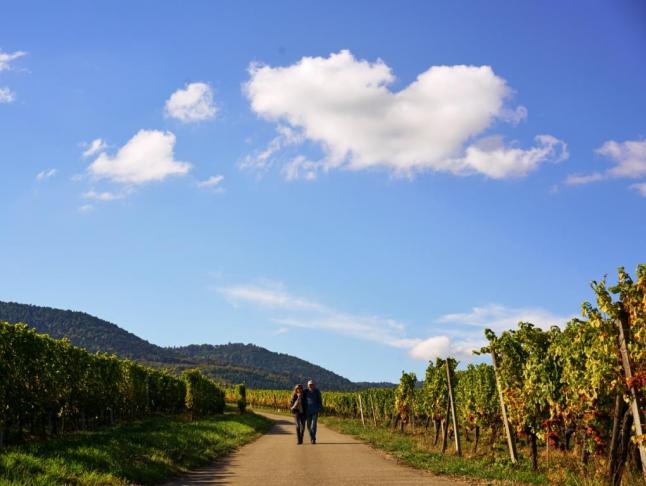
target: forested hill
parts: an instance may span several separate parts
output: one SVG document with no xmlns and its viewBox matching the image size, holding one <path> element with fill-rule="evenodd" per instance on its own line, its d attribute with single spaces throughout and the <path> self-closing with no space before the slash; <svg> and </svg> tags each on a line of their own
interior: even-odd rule
<svg viewBox="0 0 646 486">
<path fill-rule="evenodd" d="M 341 389 L 351 389 L 357 387 L 350 380 L 304 360 L 286 354 L 273 352 L 261 347 L 251 344 L 231 343 L 223 345 L 191 345 L 183 347 L 171 348 L 183 356 L 199 360 L 208 360 L 216 362 L 234 364 L 238 366 L 265 370 L 280 375 L 294 375 L 295 379 L 300 376 L 301 380 L 295 381 L 291 384 L 313 378 L 320 382 L 335 383 L 335 386 Z"/>
<path fill-rule="evenodd" d="M 295 384 L 310 378 L 317 380 L 321 388 L 328 390 L 349 390 L 369 387 L 369 383 L 355 383 L 337 374 L 299 358 L 280 353 L 276 353 L 255 345 L 234 343 L 215 345 L 203 344 L 172 348 L 161 347 L 144 340 L 112 323 L 82 312 L 0 301 L 0 320 L 14 323 L 23 322 L 41 332 L 56 338 L 66 337 L 74 344 L 92 352 L 101 351 L 115 354 L 153 366 L 166 367 L 179 372 L 190 367 L 198 367 L 214 379 L 227 383 L 245 383 L 252 388 L 290 388 Z"/>
<path fill-rule="evenodd" d="M 13 323 L 21 322 L 26 323 L 35 328 L 38 332 L 47 334 L 58 339 L 66 337 L 75 345 L 82 347 L 91 352 L 101 351 L 140 361 L 167 363 L 176 361 L 177 357 L 173 352 L 148 342 L 112 323 L 82 312 L 0 301 L 0 319 Z"/>
</svg>

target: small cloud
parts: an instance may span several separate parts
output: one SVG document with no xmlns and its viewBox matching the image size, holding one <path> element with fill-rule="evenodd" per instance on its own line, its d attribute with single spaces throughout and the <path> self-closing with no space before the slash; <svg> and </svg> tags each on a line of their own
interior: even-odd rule
<svg viewBox="0 0 646 486">
<path fill-rule="evenodd" d="M 613 178 L 616 179 L 621 178 L 636 179 L 646 176 L 646 139 L 639 140 L 627 140 L 622 142 L 618 142 L 613 140 L 606 141 L 602 146 L 595 150 L 596 154 L 603 156 L 611 160 L 614 165 L 603 172 L 597 172 L 582 175 L 576 174 L 569 175 L 565 182 L 568 185 L 581 185 Z M 640 184 L 632 184 L 631 188 L 639 188 Z"/>
<path fill-rule="evenodd" d="M 636 190 L 641 196 L 646 197 L 646 183 L 637 183 L 632 185 L 631 184 L 631 189 Z"/>
<path fill-rule="evenodd" d="M 197 186 L 201 188 L 215 188 L 222 189 L 219 187 L 223 180 L 224 180 L 224 176 L 220 175 L 215 175 L 217 176 L 212 176 L 205 180 L 197 182 Z"/>
<path fill-rule="evenodd" d="M 0 71 L 9 70 L 11 69 L 11 62 L 23 56 L 27 55 L 27 52 L 22 51 L 18 51 L 11 53 L 7 53 L 0 50 Z"/>
<path fill-rule="evenodd" d="M 82 198 L 100 201 L 111 201 L 121 199 L 126 196 L 123 194 L 117 194 L 110 192 L 98 192 L 91 190 L 82 194 Z"/>
<path fill-rule="evenodd" d="M 14 92 L 7 87 L 0 87 L 0 104 L 4 103 L 6 104 L 11 103 L 16 100 L 15 99 L 16 97 Z"/>
<path fill-rule="evenodd" d="M 641 140 L 629 140 L 622 142 L 618 142 L 611 140 L 604 143 L 601 147 L 596 150 L 596 153 L 610 158 L 616 165 L 607 171 L 609 175 L 615 177 L 636 178 L 646 176 L 646 139 Z"/>
<path fill-rule="evenodd" d="M 450 338 L 447 336 L 433 336 L 417 343 L 409 350 L 409 354 L 412 358 L 427 361 L 436 358 L 445 358 L 450 355 L 451 348 L 450 343 Z"/>
<path fill-rule="evenodd" d="M 79 207 L 78 210 L 81 213 L 88 213 L 92 211 L 93 211 L 94 207 L 92 204 L 87 204 Z"/>
<path fill-rule="evenodd" d="M 594 172 L 595 173 L 585 175 L 573 174 L 567 176 L 565 183 L 567 185 L 575 186 L 578 185 L 583 185 L 603 180 L 605 177 L 602 173 Z"/>
<path fill-rule="evenodd" d="M 222 287 L 217 289 L 219 293 L 232 302 L 246 302 L 263 307 L 293 310 L 322 310 L 323 306 L 311 300 L 292 295 L 284 289 L 284 285 L 274 282 L 265 281 L 258 284 L 247 284 Z"/>
<path fill-rule="evenodd" d="M 285 334 L 290 331 L 288 327 L 280 327 L 274 331 L 274 334 L 278 335 Z"/>
<path fill-rule="evenodd" d="M 138 185 L 154 181 L 161 181 L 170 176 L 182 176 L 188 173 L 192 167 L 190 163 L 174 160 L 174 149 L 176 138 L 173 133 L 154 130 L 141 130 L 130 139 L 113 157 L 103 152 L 91 163 L 87 170 L 94 179 L 106 179 L 123 184 Z"/>
<path fill-rule="evenodd" d="M 56 170 L 58 169 L 50 169 L 39 172 L 36 176 L 36 180 L 38 181 L 42 181 L 52 177 L 56 175 L 58 171 Z"/>
<path fill-rule="evenodd" d="M 84 158 L 86 158 L 97 154 L 105 150 L 107 146 L 106 142 L 99 137 L 88 144 L 83 145 L 88 147 L 82 154 Z"/>
<path fill-rule="evenodd" d="M 213 100 L 213 90 L 207 83 L 198 82 L 187 84 L 184 89 L 179 89 L 172 94 L 165 104 L 165 110 L 166 116 L 173 118 L 185 123 L 198 122 L 208 120 L 214 118 L 218 110 Z"/>
</svg>

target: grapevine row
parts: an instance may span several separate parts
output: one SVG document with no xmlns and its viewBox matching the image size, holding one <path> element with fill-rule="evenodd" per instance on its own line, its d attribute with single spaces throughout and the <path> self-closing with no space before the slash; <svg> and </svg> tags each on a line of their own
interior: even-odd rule
<svg viewBox="0 0 646 486">
<path fill-rule="evenodd" d="M 166 372 L 149 368 L 131 361 L 100 353 L 92 354 L 63 340 L 57 340 L 36 332 L 25 325 L 0 322 L 0 443 L 20 441 L 27 436 L 45 437 L 65 431 L 89 429 L 111 424 L 118 420 L 129 420 L 160 413 L 170 414 L 188 412 L 193 416 L 224 412 L 224 394 L 220 387 L 196 371 L 189 371 L 179 378 Z"/>
</svg>

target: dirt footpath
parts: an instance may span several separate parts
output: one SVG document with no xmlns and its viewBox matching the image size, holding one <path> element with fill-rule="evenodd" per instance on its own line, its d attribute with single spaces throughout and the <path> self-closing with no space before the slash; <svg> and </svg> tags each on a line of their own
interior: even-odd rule
<svg viewBox="0 0 646 486">
<path fill-rule="evenodd" d="M 417 485 L 438 486 L 463 485 L 467 483 L 436 477 L 430 474 L 400 465 L 369 446 L 351 437 L 335 432 L 319 423 L 317 435 L 317 444 L 311 445 L 307 436 L 303 445 L 296 445 L 295 427 L 289 417 L 263 414 L 277 422 L 270 431 L 259 439 L 213 465 L 196 470 L 185 476 L 169 483 L 168 486 L 192 485 L 308 485 Z"/>
</svg>

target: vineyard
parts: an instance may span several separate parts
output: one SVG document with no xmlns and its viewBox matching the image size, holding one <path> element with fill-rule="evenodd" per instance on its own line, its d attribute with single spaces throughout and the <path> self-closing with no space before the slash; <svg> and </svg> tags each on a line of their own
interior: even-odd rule
<svg viewBox="0 0 646 486">
<path fill-rule="evenodd" d="M 582 468 L 600 469 L 605 483 L 621 485 L 627 466 L 633 471 L 632 478 L 639 477 L 646 466 L 644 426 L 646 370 L 646 265 L 640 265 L 635 282 L 624 269 L 619 269 L 617 285 L 608 287 L 605 280 L 591 283 L 596 296 L 596 306 L 586 302 L 582 307 L 582 318 L 573 319 L 562 328 L 555 327 L 545 330 L 526 322 L 519 323 L 517 328 L 497 335 L 491 330 L 484 331 L 489 344 L 476 353 L 491 357 L 492 364 L 470 364 L 464 369 L 457 369 L 458 362 L 450 357 L 429 362 L 421 388 L 414 373 L 403 373 L 398 389 L 372 389 L 354 393 L 326 392 L 323 396 L 325 414 L 355 418 L 368 427 L 387 427 L 394 432 L 427 435 L 429 443 L 445 452 L 451 440 L 455 454 L 463 455 L 463 441 L 471 441 L 471 452 L 477 452 L 482 434 L 486 431 L 489 449 L 502 441 L 511 464 L 518 463 L 520 446 L 525 446 L 534 471 L 539 469 L 539 447 L 580 463 Z M 285 409 L 291 392 L 275 390 L 247 390 L 247 403 L 252 406 Z"/>
<path fill-rule="evenodd" d="M 99 353 L 93 354 L 72 345 L 67 340 L 57 340 L 36 332 L 25 325 L 0 322 L 0 445 L 21 442 L 30 437 L 45 438 L 68 431 L 93 429 L 120 421 L 138 419 L 149 415 L 187 413 L 192 417 L 224 412 L 224 392 L 218 385 L 195 370 L 185 372 L 180 378 L 166 372 L 145 367 L 134 362 Z"/>
</svg>

